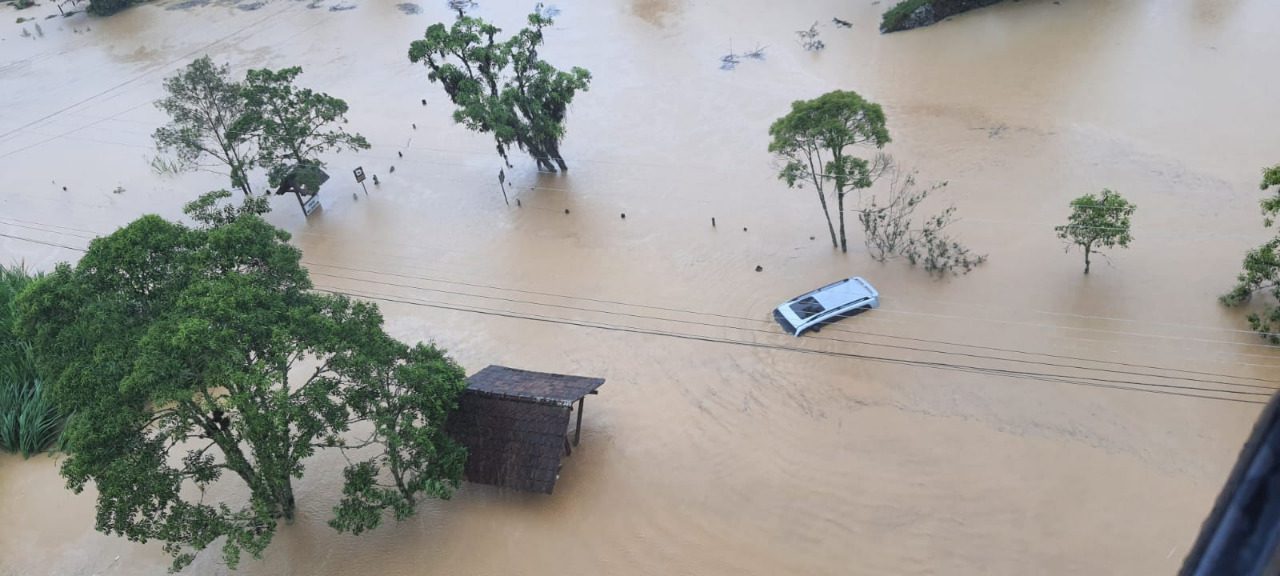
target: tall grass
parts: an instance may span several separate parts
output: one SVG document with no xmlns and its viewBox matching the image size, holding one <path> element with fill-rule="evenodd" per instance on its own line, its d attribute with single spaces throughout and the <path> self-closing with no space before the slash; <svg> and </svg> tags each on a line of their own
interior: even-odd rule
<svg viewBox="0 0 1280 576">
<path fill-rule="evenodd" d="M 45 385 L 37 370 L 34 354 L 30 346 L 16 337 L 13 322 L 17 295 L 39 276 L 32 276 L 22 266 L 8 267 L 0 266 L 0 449 L 11 452 L 21 452 L 24 457 L 52 448 L 58 443 L 66 419 L 48 398 Z"/>
</svg>

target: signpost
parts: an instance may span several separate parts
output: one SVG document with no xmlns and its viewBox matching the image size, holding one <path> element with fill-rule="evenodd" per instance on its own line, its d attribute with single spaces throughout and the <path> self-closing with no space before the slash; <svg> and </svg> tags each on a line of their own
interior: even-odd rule
<svg viewBox="0 0 1280 576">
<path fill-rule="evenodd" d="M 310 196 L 303 206 L 304 216 L 310 216 L 320 205 L 317 196 L 313 195 L 314 196 Z"/>
<path fill-rule="evenodd" d="M 364 183 L 365 177 L 366 179 L 365 173 L 362 167 L 356 167 L 353 172 L 356 182 L 361 184 L 367 197 L 368 193 L 367 192 L 367 187 Z"/>
</svg>

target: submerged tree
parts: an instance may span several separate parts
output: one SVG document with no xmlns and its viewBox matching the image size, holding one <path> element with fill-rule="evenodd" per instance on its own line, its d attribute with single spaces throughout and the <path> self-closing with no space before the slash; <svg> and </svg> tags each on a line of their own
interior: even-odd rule
<svg viewBox="0 0 1280 576">
<path fill-rule="evenodd" d="M 228 169 L 232 186 L 251 196 L 253 192 L 247 173 L 258 164 L 256 143 L 241 123 L 246 113 L 246 102 L 243 84 L 231 80 L 228 66 L 216 66 L 207 55 L 197 59 L 176 74 L 164 80 L 165 97 L 154 104 L 170 116 L 169 124 L 156 130 L 152 136 L 160 152 L 171 154 L 172 160 L 159 159 L 156 164 L 174 170 L 215 170 L 220 166 Z"/>
<path fill-rule="evenodd" d="M 847 252 L 844 212 L 845 197 L 849 192 L 870 187 L 877 172 L 883 167 L 851 154 L 853 147 L 865 145 L 879 149 L 890 141 L 883 111 L 879 105 L 865 100 L 855 92 L 836 90 L 812 100 L 793 102 L 791 112 L 774 122 L 768 130 L 772 139 L 768 149 L 784 163 L 778 177 L 796 189 L 810 183 L 817 192 L 827 222 L 833 245 Z M 835 197 L 839 222 L 839 239 L 832 222 L 826 196 L 828 192 Z"/>
<path fill-rule="evenodd" d="M 295 166 L 324 166 L 317 156 L 329 151 L 369 149 L 370 145 L 363 136 L 347 132 L 337 123 L 344 122 L 349 107 L 344 100 L 295 85 L 296 78 L 303 71 L 299 66 L 276 71 L 265 69 L 250 70 L 247 74 L 244 86 L 246 113 L 237 126 L 242 133 L 255 135 L 260 152 L 260 163 L 268 169 L 269 185 L 278 187 Z"/>
<path fill-rule="evenodd" d="M 428 27 L 424 38 L 411 43 L 408 55 L 411 62 L 424 64 L 429 70 L 428 77 L 431 82 L 439 82 L 455 105 L 454 120 L 474 131 L 492 134 L 499 154 L 509 164 L 508 152 L 513 145 L 534 157 L 540 169 L 548 171 L 568 170 L 559 148 L 566 130 L 564 124 L 568 108 L 577 91 L 588 90 L 591 77 L 587 70 L 575 66 L 568 72 L 561 71 L 539 57 L 538 51 L 544 42 L 544 29 L 554 23 L 540 3 L 535 11 L 528 16 L 528 26 L 503 42 L 496 39 L 501 29 L 478 18 L 468 16 L 463 8 L 457 8 L 457 18 L 450 28 L 439 22 Z"/>
<path fill-rule="evenodd" d="M 1127 247 L 1132 240 L 1130 220 L 1137 207 L 1117 193 L 1105 188 L 1100 195 L 1086 194 L 1070 202 L 1072 209 L 1068 224 L 1054 227 L 1058 237 L 1066 241 L 1068 251 L 1072 245 L 1078 246 L 1083 250 L 1085 264 L 1084 273 L 1088 275 L 1090 268 L 1090 256 L 1103 248 Z"/>
<path fill-rule="evenodd" d="M 1243 270 L 1237 277 L 1237 283 L 1230 292 L 1220 297 L 1220 301 L 1227 306 L 1237 306 L 1249 302 L 1255 293 L 1262 292 L 1269 294 L 1275 299 L 1280 299 L 1280 235 L 1245 254 Z M 1261 207 L 1264 217 L 1264 226 L 1269 228 L 1273 226 L 1280 211 L 1280 164 L 1264 169 L 1260 188 L 1265 191 L 1276 186 L 1274 195 L 1261 200 Z M 1280 307 L 1270 303 L 1264 305 L 1263 311 L 1251 313 L 1248 318 L 1251 327 L 1272 344 L 1280 344 Z"/>
<path fill-rule="evenodd" d="M 87 12 L 94 15 L 101 16 L 111 15 L 124 9 L 134 4 L 137 0 L 89 0 Z"/>
<path fill-rule="evenodd" d="M 882 262 L 897 256 L 905 256 L 912 265 L 920 265 L 931 274 L 940 275 L 948 273 L 964 274 L 986 261 L 986 255 L 975 254 L 949 234 L 946 229 L 954 220 L 955 206 L 949 206 L 940 212 L 928 217 L 917 226 L 914 221 L 914 212 L 931 194 L 946 187 L 946 182 L 937 183 L 925 188 L 916 187 L 916 171 L 905 171 L 888 159 L 881 164 L 888 166 L 889 184 L 883 203 L 873 194 L 859 212 L 859 220 L 862 225 L 866 244 L 873 258 Z"/>
<path fill-rule="evenodd" d="M 93 243 L 76 266 L 61 265 L 19 299 L 18 327 L 36 350 L 41 369 L 51 376 L 52 399 L 73 415 L 68 424 L 62 473 L 76 493 L 93 483 L 97 493 L 97 530 L 140 541 L 161 540 L 178 570 L 212 543 L 221 542 L 223 559 L 234 568 L 244 551 L 256 557 L 267 547 L 280 521 L 293 519 L 297 505 L 292 482 L 303 475 L 307 458 L 323 448 L 350 451 L 342 502 L 335 509 L 334 528 L 356 532 L 376 527 L 387 509 L 400 519 L 414 513 L 414 503 L 424 496 L 448 497 L 459 481 L 466 451 L 442 433 L 443 422 L 465 384 L 463 370 L 434 346 L 406 346 L 385 334 L 377 307 L 314 290 L 287 235 L 250 212 L 193 229 L 149 215 Z M 247 489 L 248 498 L 215 502 L 206 489 L 231 483 Z"/>
</svg>

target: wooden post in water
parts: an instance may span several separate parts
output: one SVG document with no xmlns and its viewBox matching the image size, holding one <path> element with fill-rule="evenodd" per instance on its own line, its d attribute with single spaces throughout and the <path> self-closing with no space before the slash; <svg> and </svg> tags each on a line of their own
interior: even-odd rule
<svg viewBox="0 0 1280 576">
<path fill-rule="evenodd" d="M 573 443 L 575 446 L 579 444 L 580 438 L 582 419 L 583 411 L 583 407 L 585 400 L 585 396 L 578 401 L 578 407 L 577 422 L 575 432 L 574 441 Z"/>
</svg>

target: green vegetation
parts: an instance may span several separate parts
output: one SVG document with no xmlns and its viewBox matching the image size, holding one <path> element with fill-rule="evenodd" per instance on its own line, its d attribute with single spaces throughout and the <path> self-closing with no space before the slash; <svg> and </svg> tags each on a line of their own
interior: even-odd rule
<svg viewBox="0 0 1280 576">
<path fill-rule="evenodd" d="M 836 90 L 812 100 L 793 102 L 791 112 L 775 121 L 768 130 L 772 139 L 768 147 L 784 164 L 778 176 L 793 188 L 801 188 L 809 182 L 816 190 L 827 222 L 833 246 L 847 252 L 844 212 L 845 198 L 848 192 L 870 187 L 877 168 L 866 160 L 850 155 L 849 148 L 865 145 L 880 149 L 890 140 L 881 106 L 864 99 L 855 92 Z M 835 197 L 839 222 L 839 239 L 832 222 L 826 196 L 829 191 Z"/>
<path fill-rule="evenodd" d="M 247 173 L 257 165 L 258 155 L 252 137 L 236 125 L 247 114 L 243 84 L 231 80 L 228 65 L 216 66 L 208 56 L 203 56 L 164 81 L 166 97 L 156 102 L 155 106 L 169 115 L 171 123 L 156 130 L 152 135 L 159 151 L 169 154 L 170 159 L 160 159 L 152 165 L 165 165 L 164 171 L 212 170 L 224 167 L 228 170 L 232 185 L 248 196 L 254 195 Z"/>
<path fill-rule="evenodd" d="M 1067 251 L 1072 246 L 1078 246 L 1083 250 L 1085 264 L 1084 273 L 1088 274 L 1090 270 L 1090 256 L 1103 248 L 1127 247 L 1132 240 L 1130 219 L 1136 210 L 1136 205 L 1129 202 L 1117 193 L 1105 188 L 1100 195 L 1087 194 L 1073 200 L 1070 204 L 1072 211 L 1067 224 L 1053 228 L 1059 237 L 1067 242 Z"/>
<path fill-rule="evenodd" d="M 921 7 L 930 4 L 933 0 L 903 0 L 895 5 L 883 14 L 880 28 L 882 32 L 889 32 L 903 30 L 904 19 Z"/>
<path fill-rule="evenodd" d="M 227 66 L 217 66 L 205 55 L 163 82 L 167 96 L 155 104 L 169 115 L 171 123 L 156 130 L 153 137 L 158 150 L 168 155 L 154 159 L 153 165 L 160 173 L 196 170 L 227 170 L 232 186 L 243 191 L 246 197 L 253 195 L 249 172 L 259 166 L 267 168 L 269 185 L 275 188 L 296 165 L 324 167 L 318 156 L 326 152 L 347 149 L 367 149 L 370 145 L 361 135 L 346 132 L 340 125 L 348 108 L 344 100 L 294 85 L 301 68 L 249 70 L 243 83 L 232 80 Z"/>
<path fill-rule="evenodd" d="M 1237 284 L 1226 294 L 1220 297 L 1220 301 L 1227 306 L 1237 306 L 1249 302 L 1254 294 L 1260 292 L 1268 293 L 1275 299 L 1280 299 L 1280 235 L 1248 252 L 1243 261 L 1243 270 L 1237 277 Z M 1280 211 L 1280 165 L 1264 169 L 1260 188 L 1265 191 L 1275 186 L 1274 194 L 1260 201 L 1264 218 L 1264 226 L 1269 228 L 1273 226 Z M 1271 344 L 1280 344 L 1280 334 L 1276 333 L 1280 325 L 1280 307 L 1269 303 L 1264 305 L 1263 311 L 1251 313 L 1248 318 L 1251 327 Z"/>
<path fill-rule="evenodd" d="M 21 452 L 25 458 L 52 447 L 61 433 L 65 419 L 47 396 L 46 387 L 37 370 L 31 347 L 13 333 L 16 300 L 19 293 L 40 276 L 31 276 L 22 266 L 8 267 L 0 266 L 0 449 L 11 452 Z"/>
<path fill-rule="evenodd" d="M 150 215 L 95 241 L 76 266 L 64 264 L 26 290 L 18 300 L 18 332 L 31 343 L 56 405 L 75 414 L 67 422 L 66 453 L 60 472 L 77 493 L 92 481 L 97 491 L 96 529 L 140 541 L 161 540 L 177 571 L 191 562 L 197 552 L 219 542 L 223 561 L 235 568 L 244 552 L 260 557 L 282 521 L 291 521 L 297 508 L 292 482 L 304 475 L 308 458 L 320 450 L 340 450 L 347 459 L 342 495 L 330 523 L 335 529 L 357 533 L 377 527 L 389 510 L 397 519 L 409 517 L 422 497 L 448 497 L 459 484 L 466 451 L 443 433 L 443 425 L 465 383 L 463 370 L 434 345 L 407 346 L 386 335 L 376 306 L 314 291 L 288 235 L 249 212 L 222 219 L 204 217 L 205 228 L 190 228 Z M 242 487 L 246 494 L 217 503 L 205 491 L 213 485 Z M 227 214 L 206 201 L 203 213 Z"/>
<path fill-rule="evenodd" d="M 244 85 L 245 113 L 236 124 L 236 133 L 253 135 L 257 142 L 261 165 L 268 169 L 269 183 L 272 187 L 279 186 L 285 176 L 296 166 L 324 166 L 317 156 L 329 151 L 368 149 L 370 145 L 363 136 L 346 132 L 339 124 L 344 122 L 349 107 L 344 100 L 295 85 L 295 80 L 302 70 L 299 66 L 275 71 L 265 69 L 249 70 Z"/>
<path fill-rule="evenodd" d="M 927 218 L 918 226 L 914 224 L 914 212 L 931 194 L 946 187 L 946 182 L 937 183 L 925 188 L 916 187 L 916 171 L 904 171 L 889 160 L 880 160 L 877 165 L 889 166 L 885 171 L 890 174 L 886 197 L 882 203 L 875 195 L 870 195 L 866 204 L 859 212 L 859 220 L 863 227 L 865 242 L 873 258 L 882 262 L 896 256 L 905 256 L 912 265 L 919 265 L 932 275 L 965 274 L 986 261 L 986 256 L 976 254 L 948 234 L 945 229 L 953 222 L 955 209 L 953 205 Z"/>
<path fill-rule="evenodd" d="M 90 0 L 88 5 L 87 12 L 94 15 L 103 16 L 111 15 L 124 9 L 134 4 L 136 0 Z"/>
<path fill-rule="evenodd" d="M 999 2 L 1002 0 L 904 0 L 895 5 L 883 15 L 880 29 L 882 33 L 894 32 L 931 24 L 957 14 Z"/>
<path fill-rule="evenodd" d="M 411 62 L 424 64 L 429 70 L 428 80 L 440 83 L 456 107 L 453 119 L 473 131 L 492 134 L 499 154 L 509 164 L 508 152 L 513 144 L 532 156 L 542 171 L 568 170 L 559 148 L 564 136 L 567 110 L 577 91 L 588 89 L 591 76 L 587 70 L 575 66 L 568 72 L 562 72 L 538 57 L 538 52 L 544 41 L 544 29 L 554 23 L 540 8 L 528 16 L 529 25 L 505 41 L 495 39 L 502 30 L 480 19 L 467 16 L 463 8 L 457 8 L 457 19 L 450 28 L 438 23 L 427 28 L 424 39 L 412 42 L 408 54 Z"/>
</svg>

